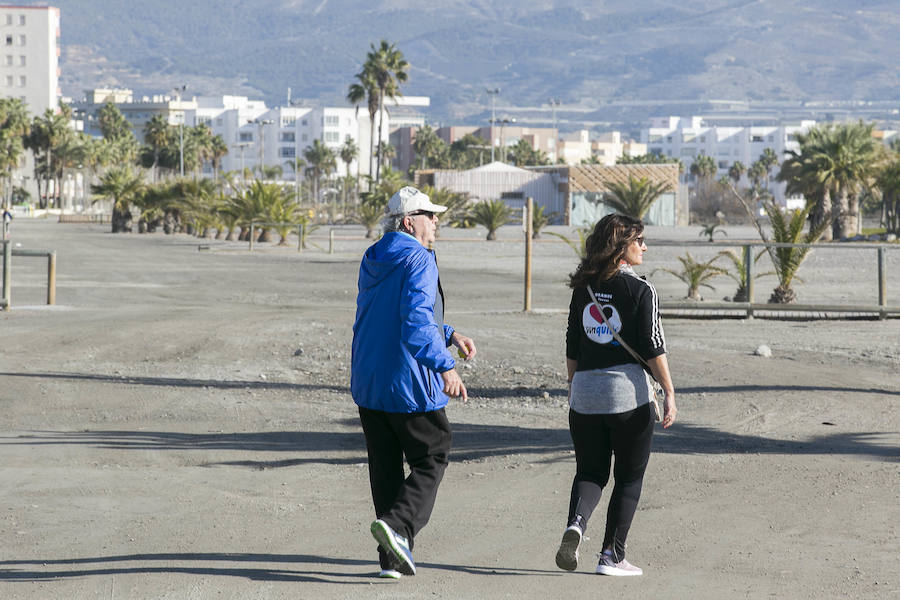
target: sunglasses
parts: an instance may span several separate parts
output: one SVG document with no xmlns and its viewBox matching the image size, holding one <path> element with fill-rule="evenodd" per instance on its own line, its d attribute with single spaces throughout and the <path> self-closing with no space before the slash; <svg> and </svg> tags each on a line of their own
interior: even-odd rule
<svg viewBox="0 0 900 600">
<path fill-rule="evenodd" d="M 435 213 L 431 211 L 422 210 L 418 210 L 420 211 L 415 211 L 407 214 L 407 216 L 415 216 L 424 215 L 430 220 L 434 219 Z"/>
</svg>

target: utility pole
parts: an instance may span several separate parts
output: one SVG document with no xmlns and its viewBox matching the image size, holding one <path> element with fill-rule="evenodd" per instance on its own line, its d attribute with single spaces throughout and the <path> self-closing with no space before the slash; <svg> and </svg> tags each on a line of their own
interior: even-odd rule
<svg viewBox="0 0 900 600">
<path fill-rule="evenodd" d="M 495 144 L 494 140 L 493 129 L 495 118 L 495 98 L 501 91 L 499 87 L 491 89 L 487 89 L 486 92 L 491 98 L 491 125 L 490 129 L 491 145 L 491 162 L 495 161 L 494 160 L 494 148 Z"/>
<path fill-rule="evenodd" d="M 186 84 L 179 87 L 173 88 L 176 95 L 176 99 L 179 104 L 180 115 L 179 124 L 179 148 L 180 176 L 184 178 L 184 145 L 183 130 L 185 117 L 183 109 L 181 107 L 181 95 L 187 88 Z"/>
</svg>

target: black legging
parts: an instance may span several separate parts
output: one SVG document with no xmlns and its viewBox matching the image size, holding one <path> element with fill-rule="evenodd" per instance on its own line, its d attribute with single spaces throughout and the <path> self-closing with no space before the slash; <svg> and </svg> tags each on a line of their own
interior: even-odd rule
<svg viewBox="0 0 900 600">
<path fill-rule="evenodd" d="M 615 414 L 584 414 L 569 410 L 569 426 L 575 450 L 577 468 L 572 487 L 568 519 L 569 525 L 577 523 L 584 529 L 609 479 L 611 458 L 615 456 L 614 470 L 614 486 L 609 504 L 603 548 L 613 548 L 617 562 L 625 557 L 625 543 L 641 492 L 643 476 L 649 459 L 653 432 L 653 422 L 649 405 L 645 404 L 631 411 Z"/>
</svg>

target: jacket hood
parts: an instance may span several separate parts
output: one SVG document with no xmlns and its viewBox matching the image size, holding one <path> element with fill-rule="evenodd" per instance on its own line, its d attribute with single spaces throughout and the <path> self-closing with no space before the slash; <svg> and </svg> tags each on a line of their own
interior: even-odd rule
<svg viewBox="0 0 900 600">
<path fill-rule="evenodd" d="M 409 235 L 401 232 L 388 232 L 380 240 L 368 248 L 361 265 L 359 282 L 360 290 L 377 285 L 386 278 L 397 268 L 404 264 L 409 258 L 411 249 L 426 250 L 416 239 Z"/>
</svg>

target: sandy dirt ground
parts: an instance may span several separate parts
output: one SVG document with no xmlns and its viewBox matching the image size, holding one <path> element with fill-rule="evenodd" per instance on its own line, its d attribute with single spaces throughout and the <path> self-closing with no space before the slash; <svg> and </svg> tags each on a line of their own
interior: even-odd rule
<svg viewBox="0 0 900 600">
<path fill-rule="evenodd" d="M 567 427 L 563 348 L 568 292 L 563 281 L 574 266 L 574 253 L 561 242 L 542 241 L 535 246 L 534 314 L 522 314 L 523 245 L 520 230 L 504 228 L 498 242 L 476 240 L 484 231 L 443 232 L 437 247 L 447 302 L 447 320 L 478 343 L 479 356 L 461 370 L 472 398 L 447 409 L 454 428 L 454 450 L 431 522 L 416 540 L 418 575 L 395 582 L 378 580 L 364 442 L 347 386 L 358 261 L 366 245 L 358 228 L 340 230 L 335 254 L 266 246 L 250 255 L 244 245 L 177 235 L 110 235 L 105 226 L 17 220 L 11 235 L 22 248 L 58 251 L 57 306 L 42 306 L 46 268 L 39 258 L 16 258 L 13 268 L 13 310 L 0 318 L 0 599 L 96 599 L 593 598 L 900 598 L 900 319 L 865 321 L 704 320 L 664 319 L 680 414 L 670 430 L 657 429 L 642 499 L 629 540 L 629 560 L 645 569 L 644 577 L 619 579 L 593 575 L 605 511 L 601 505 L 590 524 L 577 573 L 559 572 L 553 559 L 565 522 L 574 459 Z M 801 301 L 875 299 L 874 255 L 863 250 L 830 254 L 821 249 L 804 265 Z M 697 230 L 650 230 L 646 270 L 673 265 L 680 248 L 653 246 L 660 237 L 697 241 Z M 658 272 L 652 278 L 664 299 L 684 296 L 683 283 Z M 734 290 L 725 278 L 703 294 L 717 301 Z M 900 252 L 891 252 L 888 277 L 900 282 Z M 772 349 L 769 359 L 752 354 L 761 343 Z M 757 284 L 762 295 L 775 286 L 770 279 Z"/>
</svg>

